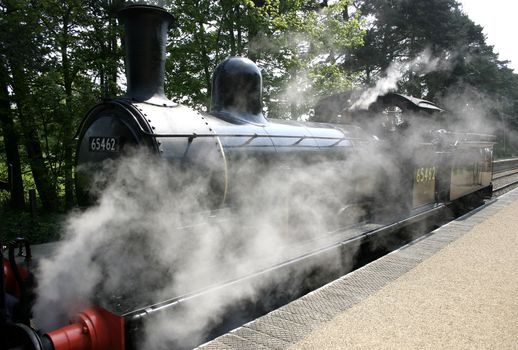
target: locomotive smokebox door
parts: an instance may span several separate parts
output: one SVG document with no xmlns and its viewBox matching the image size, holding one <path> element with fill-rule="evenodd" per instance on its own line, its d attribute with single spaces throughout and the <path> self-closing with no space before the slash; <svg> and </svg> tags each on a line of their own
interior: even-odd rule
<svg viewBox="0 0 518 350">
<path fill-rule="evenodd" d="M 113 161 L 122 155 L 137 147 L 145 147 L 151 151 L 156 150 L 156 145 L 152 138 L 140 132 L 143 127 L 128 111 L 122 104 L 114 101 L 96 106 L 85 118 L 79 132 L 79 140 L 77 153 L 76 184 L 78 203 L 83 206 L 91 203 L 95 196 L 92 186 L 95 181 L 99 189 L 103 187 L 102 182 L 108 181 L 111 176 L 110 170 Z"/>
</svg>

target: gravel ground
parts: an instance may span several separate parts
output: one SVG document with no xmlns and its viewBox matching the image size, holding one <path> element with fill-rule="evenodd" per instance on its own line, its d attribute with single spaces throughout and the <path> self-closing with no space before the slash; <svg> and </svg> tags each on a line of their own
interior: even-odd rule
<svg viewBox="0 0 518 350">
<path fill-rule="evenodd" d="M 362 302 L 349 309 L 311 333 L 303 340 L 289 349 L 297 349 L 518 349 L 518 214 L 518 201 L 512 203 L 490 218 L 475 226 L 472 230 L 393 282 L 389 284 Z"/>
</svg>

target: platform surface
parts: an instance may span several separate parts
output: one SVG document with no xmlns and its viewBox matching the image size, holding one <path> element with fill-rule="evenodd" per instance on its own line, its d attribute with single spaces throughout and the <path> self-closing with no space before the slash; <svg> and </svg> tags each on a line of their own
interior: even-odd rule
<svg viewBox="0 0 518 350">
<path fill-rule="evenodd" d="M 285 306 L 201 346 L 202 349 L 436 349 L 518 349 L 518 190 L 514 190 L 481 208 L 438 229 L 432 233 L 353 272 Z"/>
</svg>

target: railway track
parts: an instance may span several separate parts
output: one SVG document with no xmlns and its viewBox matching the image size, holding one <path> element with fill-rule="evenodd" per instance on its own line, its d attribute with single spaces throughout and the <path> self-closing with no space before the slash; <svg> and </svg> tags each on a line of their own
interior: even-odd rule
<svg viewBox="0 0 518 350">
<path fill-rule="evenodd" d="M 494 185 L 493 194 L 495 196 L 499 196 L 518 186 L 518 158 L 513 158 L 509 159 L 498 160 L 493 162 L 493 187 Z"/>
<path fill-rule="evenodd" d="M 493 173 L 495 174 L 499 174 L 499 173 L 508 171 L 514 169 L 518 169 L 518 158 L 509 158 L 507 159 L 502 159 L 493 161 Z"/>
</svg>

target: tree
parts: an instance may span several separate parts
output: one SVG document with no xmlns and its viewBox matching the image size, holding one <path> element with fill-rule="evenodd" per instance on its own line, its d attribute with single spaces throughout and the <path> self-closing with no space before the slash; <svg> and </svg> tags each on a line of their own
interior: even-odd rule
<svg viewBox="0 0 518 350">
<path fill-rule="evenodd" d="M 118 58 L 116 47 L 116 33 L 113 14 L 114 4 L 108 3 L 100 8 L 98 2 L 89 2 L 90 7 L 85 7 L 84 1 L 74 0 L 59 1 L 51 0 L 43 0 L 38 2 L 35 8 L 41 14 L 41 19 L 47 34 L 46 39 L 51 50 L 58 55 L 49 64 L 48 73 L 52 73 L 52 79 L 45 80 L 48 85 L 57 87 L 56 92 L 61 99 L 54 108 L 61 112 L 55 115 L 55 121 L 60 127 L 60 145 L 62 152 L 62 156 L 54 160 L 54 164 L 62 162 L 61 170 L 64 180 L 65 208 L 70 209 L 74 203 L 74 196 L 73 165 L 75 145 L 73 138 L 79 121 L 86 107 L 75 102 L 82 99 L 77 92 L 85 93 L 82 84 L 91 85 L 92 81 L 84 78 L 88 68 L 98 72 L 103 97 L 114 97 L 118 91 L 116 87 L 117 77 L 117 70 L 116 65 Z M 55 174 L 57 178 L 62 174 Z M 92 92 L 86 94 L 92 95 Z"/>
<path fill-rule="evenodd" d="M 124 1 L 87 1 L 69 0 L 65 1 L 45 0 L 36 2 L 27 0 L 8 0 L 2 6 L 1 36 L 3 45 L 0 49 L 3 70 L 2 83 L 8 94 L 3 94 L 4 108 L 3 119 L 12 121 L 12 129 L 9 123 L 3 123 L 4 143 L 14 144 L 4 135 L 11 130 L 20 130 L 26 157 L 20 157 L 29 164 L 44 210 L 54 211 L 60 207 L 60 198 L 64 194 L 64 208 L 70 208 L 74 202 L 73 162 L 75 147 L 73 137 L 82 117 L 91 106 L 102 98 L 114 97 L 120 93 L 117 82 L 122 51 L 117 46 L 118 29 L 114 15 Z M 8 158 L 13 160 L 14 153 Z"/>
<path fill-rule="evenodd" d="M 398 91 L 453 105 L 458 113 L 470 116 L 472 106 L 457 106 L 449 96 L 460 96 L 466 93 L 474 95 L 479 100 L 483 95 L 488 103 L 480 108 L 487 116 L 487 124 L 497 123 L 507 128 L 510 124 L 498 120 L 516 120 L 516 75 L 498 57 L 491 46 L 487 44 L 481 26 L 477 25 L 463 13 L 460 5 L 457 0 L 423 0 L 405 1 L 355 0 L 353 6 L 367 25 L 367 32 L 364 46 L 358 47 L 344 64 L 350 69 L 356 69 L 360 72 L 358 84 L 370 86 L 380 78 L 384 78 L 389 67 L 395 63 L 413 62 L 424 52 L 428 52 L 435 67 L 424 69 L 417 64 L 399 66 L 409 68 L 400 74 L 400 78 L 397 82 Z"/>
<path fill-rule="evenodd" d="M 4 62 L 0 62 L 0 125 L 4 141 L 8 174 L 8 180 L 11 199 L 10 204 L 11 209 L 20 210 L 24 210 L 24 190 L 22 178 L 21 165 L 19 150 L 19 136 L 14 124 L 13 118 L 11 113 L 10 102 L 8 87 L 8 76 L 6 71 Z"/>
<path fill-rule="evenodd" d="M 211 89 L 211 73 L 221 60 L 232 55 L 244 55 L 255 61 L 263 71 L 264 95 L 269 115 L 289 117 L 291 107 L 301 101 L 310 101 L 309 97 L 301 100 L 301 94 L 308 97 L 331 88 L 340 90 L 350 86 L 350 74 L 341 68 L 340 63 L 344 56 L 342 52 L 361 44 L 362 32 L 358 19 L 344 17 L 348 2 L 343 0 L 324 8 L 319 2 L 312 0 L 294 0 L 236 1 L 220 0 L 177 4 L 172 10 L 178 20 L 178 27 L 169 50 L 170 55 L 167 67 L 168 81 L 166 92 L 179 100 L 194 106 L 209 108 Z M 289 98 L 297 95 L 297 100 Z"/>
<path fill-rule="evenodd" d="M 251 8 L 261 26 L 249 43 L 250 51 L 256 57 L 263 70 L 266 84 L 265 93 L 266 104 L 272 115 L 283 118 L 296 118 L 308 111 L 317 99 L 332 92 L 338 92 L 350 89 L 355 73 L 341 65 L 347 56 L 347 52 L 362 45 L 364 33 L 357 16 L 349 16 L 347 10 L 350 1 L 339 1 L 330 6 L 314 1 L 272 2 L 269 7 Z"/>
<path fill-rule="evenodd" d="M 33 9 L 22 1 L 4 1 L 2 24 L 2 31 L 4 38 L 1 54 L 4 58 L 2 63 L 4 64 L 3 70 L 9 74 L 9 86 L 13 93 L 12 101 L 16 107 L 14 111 L 19 121 L 23 137 L 23 141 L 36 186 L 45 209 L 51 211 L 57 209 L 57 197 L 41 147 L 36 120 L 31 108 L 30 93 L 30 85 L 36 75 L 36 71 L 41 68 L 41 60 L 34 60 L 34 57 L 45 57 L 45 47 L 34 44 L 34 40 L 42 40 L 41 27 L 38 22 L 38 14 Z"/>
</svg>

